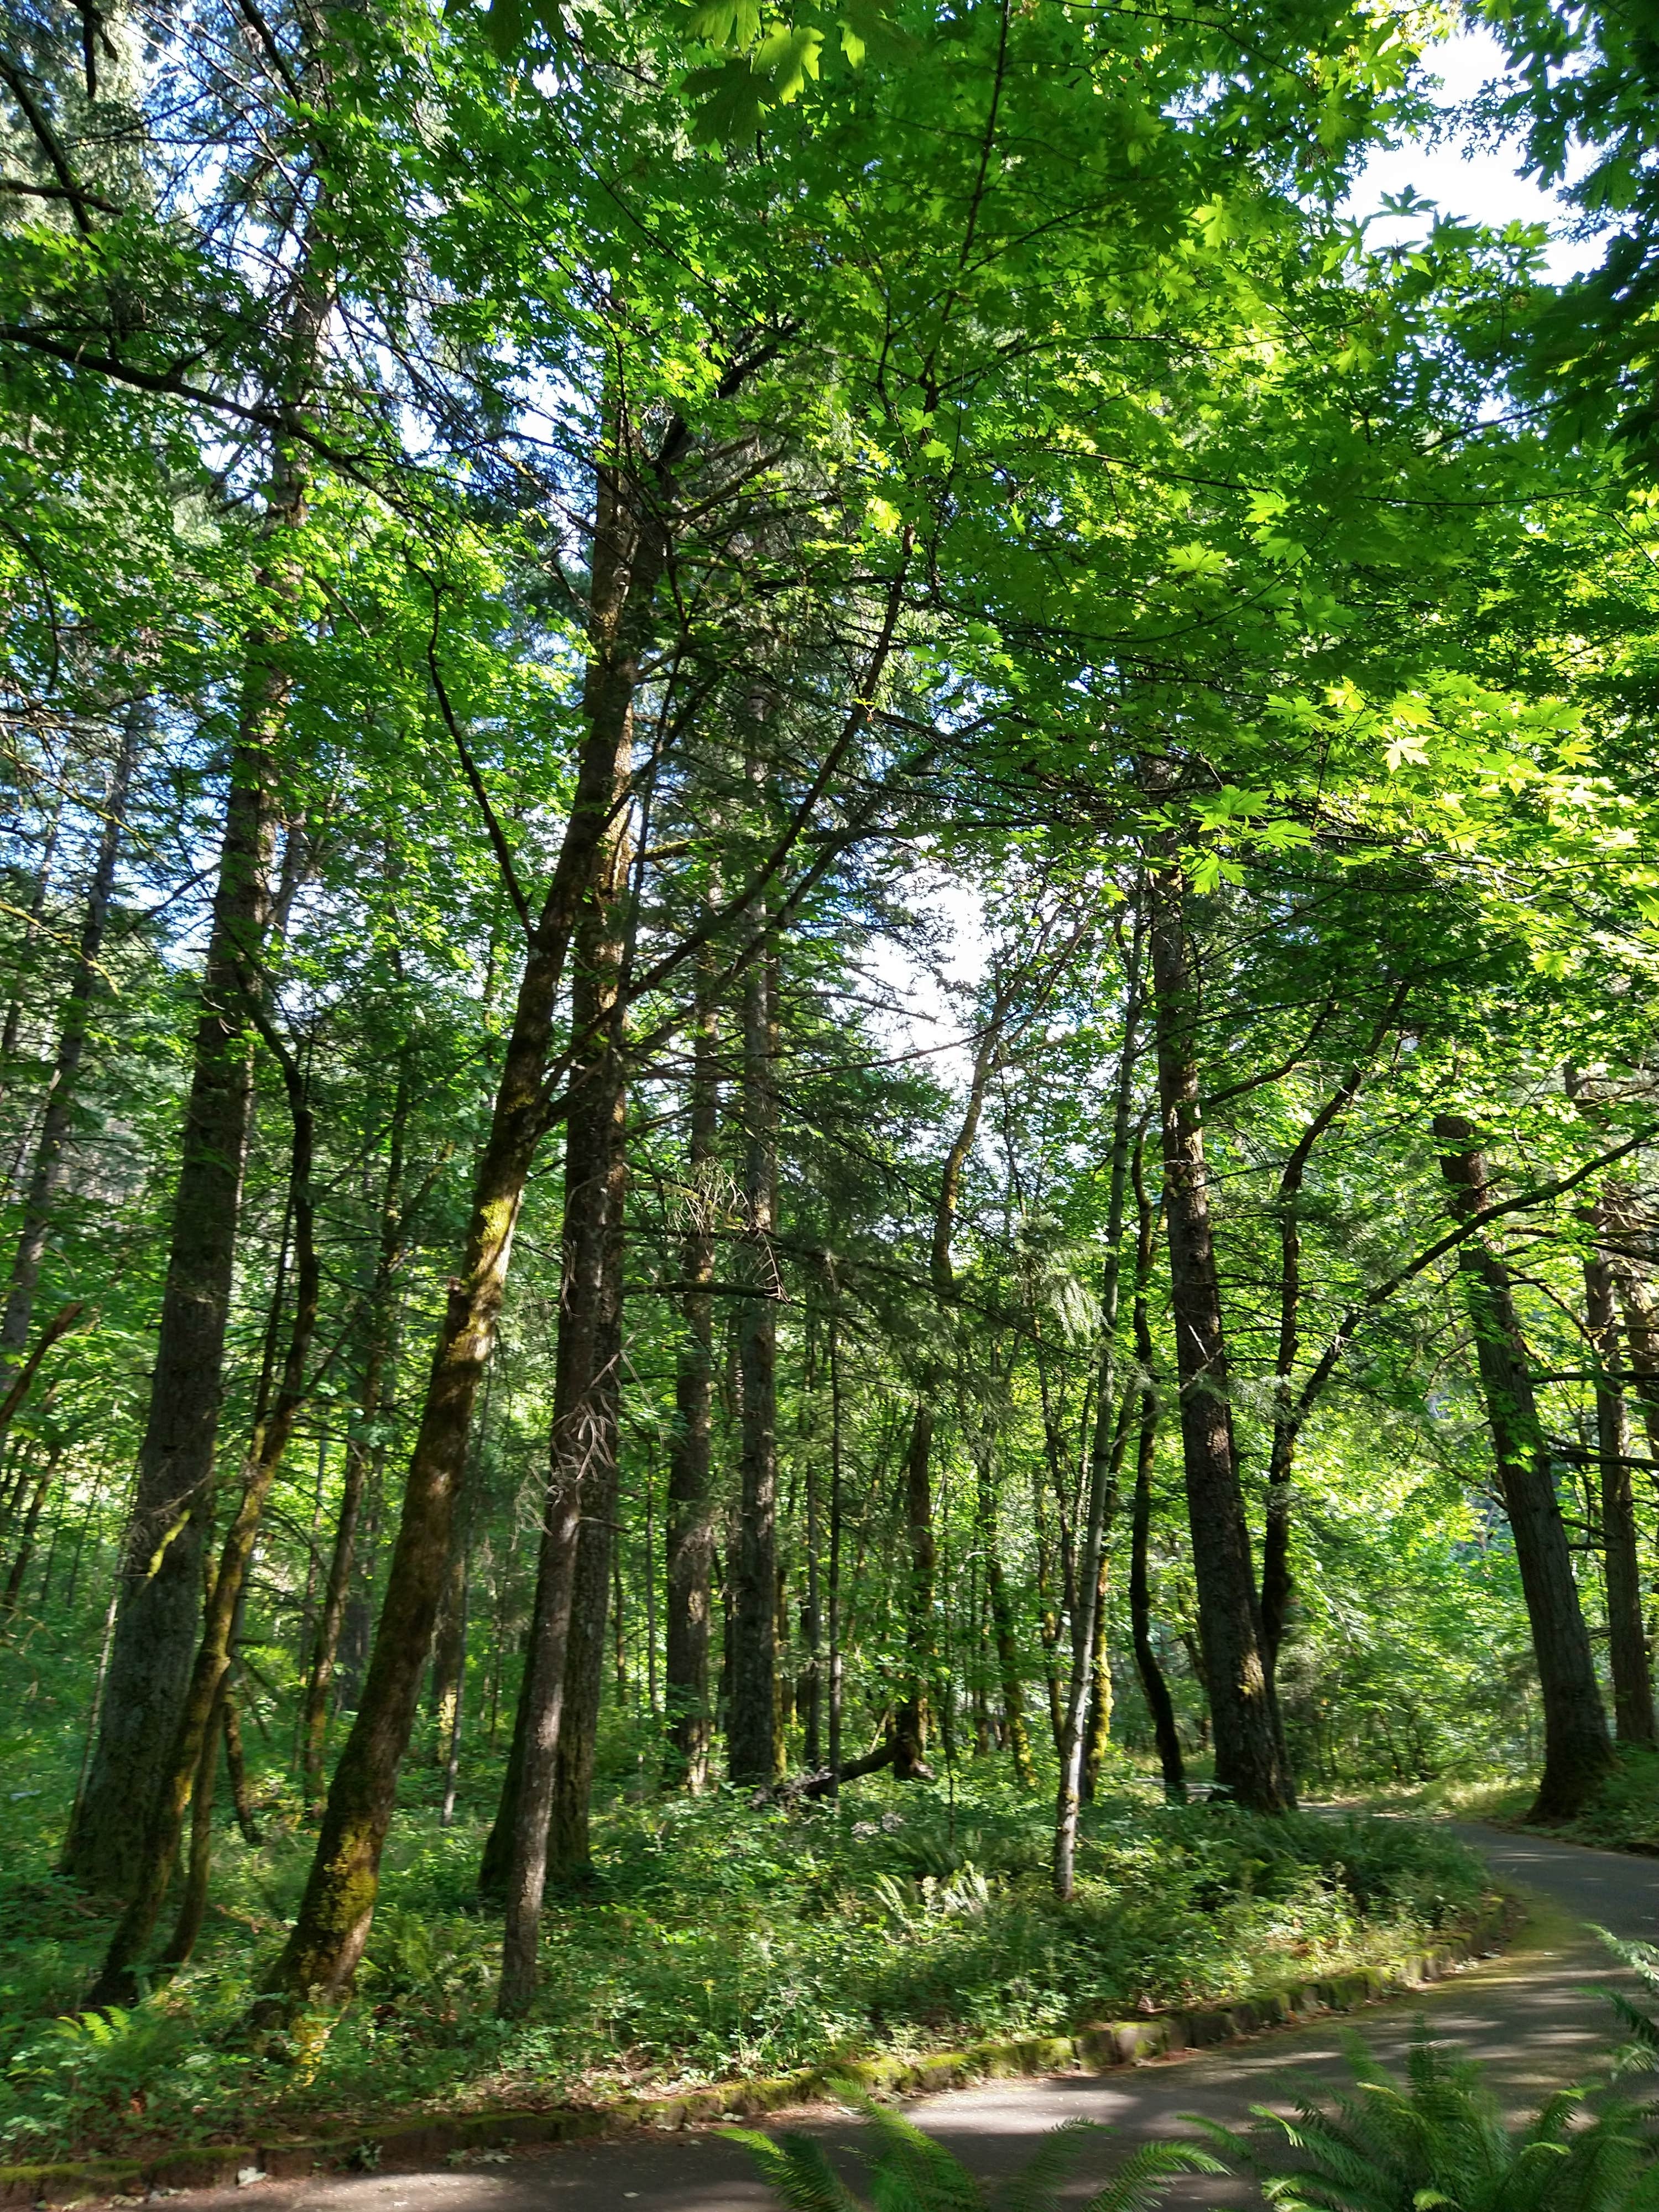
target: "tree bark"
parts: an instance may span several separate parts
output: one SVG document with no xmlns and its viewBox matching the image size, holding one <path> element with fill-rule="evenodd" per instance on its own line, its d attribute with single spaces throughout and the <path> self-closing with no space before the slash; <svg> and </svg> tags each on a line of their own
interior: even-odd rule
<svg viewBox="0 0 1659 2212">
<path fill-rule="evenodd" d="M 497 2011 L 504 2019 L 521 2016 L 536 1991 L 538 1933 L 562 1745 L 581 1724 L 571 1694 L 590 1662 L 600 1666 L 610 1564 L 606 1549 L 594 1592 L 593 1521 L 608 1534 L 614 1510 L 620 1316 L 622 1119 L 625 1103 L 618 1006 L 629 857 L 624 806 L 632 773 L 632 715 L 619 726 L 612 761 L 612 815 L 577 936 L 573 975 L 572 1030 L 588 1039 L 575 1073 L 567 1127 L 559 1316 L 549 1470 L 531 1629 L 515 1723 L 516 1750 L 491 1838 L 496 1863 L 503 1858 L 506 1916 Z M 599 1632 L 579 1644 L 579 1629 L 590 1631 L 597 1597 Z"/>
<path fill-rule="evenodd" d="M 1545 1757 L 1539 1791 L 1528 1818 L 1540 1822 L 1570 1818 L 1587 1802 L 1612 1765 L 1612 1753 L 1556 1487 L 1536 1407 L 1528 1356 L 1504 1263 L 1480 1236 L 1459 1246 L 1459 1267 L 1474 1332 L 1477 1358 L 1502 1494 L 1512 1532 L 1538 1668 L 1544 1711 Z M 1440 1160 L 1455 1218 L 1464 1222 L 1488 1201 L 1487 1170 L 1471 1124 L 1461 1115 L 1442 1115 L 1434 1119 L 1434 1134 L 1447 1149 Z"/>
<path fill-rule="evenodd" d="M 934 1661 L 934 1624 L 936 1559 L 931 1478 L 931 1458 L 934 1430 L 933 1399 L 942 1385 L 942 1372 L 935 1367 L 924 1378 L 923 1396 L 915 1410 L 905 1470 L 905 1532 L 908 1571 L 906 1596 L 906 1672 L 903 1694 L 894 1711 L 895 1778 L 905 1780 L 932 1778 L 926 1758 L 929 1717 L 929 1692 Z"/>
<path fill-rule="evenodd" d="M 842 1411 L 839 1340 L 838 1289 L 831 1261 L 828 1351 L 831 1414 L 829 1515 L 829 1551 L 826 1593 L 828 1661 L 827 1746 L 831 1796 L 838 1796 L 842 1747 L 842 1697 L 843 1690 L 842 1600 L 843 1518 L 842 1462 Z"/>
<path fill-rule="evenodd" d="M 776 949 L 768 933 L 767 944 L 744 972 L 744 987 L 743 1092 L 744 1158 L 743 1251 L 747 1286 L 738 1321 L 740 1395 L 739 1504 L 734 1549 L 732 1694 L 727 1722 L 728 1772 L 732 1782 L 770 1787 L 782 1778 L 783 1760 L 777 1713 L 776 1650 L 776 1262 L 775 1252 L 778 1112 L 776 1091 Z M 760 765 L 750 761 L 750 782 L 761 781 Z"/>
<path fill-rule="evenodd" d="M 1160 1409 L 1147 1298 L 1155 1249 L 1157 1218 L 1142 1182 L 1141 1149 L 1138 1144 L 1133 1167 L 1139 1221 L 1136 1292 L 1133 1318 L 1140 1395 L 1135 1483 L 1133 1496 L 1129 1600 L 1132 1643 L 1138 1672 L 1153 1728 L 1165 1796 L 1171 1802 L 1187 1802 L 1184 1762 L 1170 1693 L 1152 1641 L 1150 1592 L 1149 1552 L 1152 1504 L 1152 1489 Z"/>
<path fill-rule="evenodd" d="M 262 1843 L 248 1782 L 240 1726 L 240 1711 L 234 1683 L 228 1680 L 222 1711 L 227 1771 L 236 1820 L 244 1840 L 250 1848 L 258 1848 Z"/>
<path fill-rule="evenodd" d="M 1183 885 L 1177 859 L 1170 854 L 1150 875 L 1151 940 L 1165 1198 L 1183 1459 L 1203 1656 L 1209 1689 L 1218 1789 L 1251 1810 L 1272 1814 L 1293 1806 L 1294 1796 L 1264 1656 L 1263 1635 L 1233 1431 L 1225 1337 L 1210 1213 L 1196 1057 L 1197 995 L 1185 925 Z"/>
<path fill-rule="evenodd" d="M 1596 1367 L 1595 1398 L 1603 1560 L 1616 1741 L 1654 1749 L 1656 1732 L 1652 1680 L 1645 1634 L 1626 1403 L 1620 1370 L 1616 1296 L 1613 1268 L 1605 1254 L 1593 1249 L 1583 1260 L 1587 1333 Z M 1592 1209 L 1589 1225 L 1593 1231 L 1606 1229 L 1603 1208 Z"/>
<path fill-rule="evenodd" d="M 190 1961 L 201 1935 L 210 1891 L 212 1856 L 214 1804 L 221 1741 L 224 1743 L 231 1764 L 231 1785 L 236 1815 L 246 1841 L 258 1842 L 246 1804 L 246 1784 L 232 1686 L 233 1662 L 221 1676 L 215 1704 L 203 1739 L 191 1790 L 190 1839 L 185 1883 L 173 1930 L 157 1962 L 160 1966 L 173 1971 Z M 233 1653 L 240 1635 L 247 1592 L 247 1578 L 244 1575 L 233 1620 L 230 1643 Z"/>
<path fill-rule="evenodd" d="M 711 947 L 697 961 L 688 1150 L 688 1225 L 681 1245 L 684 1330 L 676 1376 L 676 1422 L 669 1457 L 666 1515 L 665 1692 L 669 1734 L 664 1780 L 698 1795 L 708 1786 L 713 1729 L 709 1692 L 713 1527 L 711 1491 L 714 1352 L 713 1284 L 715 1256 L 714 1194 L 708 1183 L 717 1153 L 720 1103 L 718 1012 L 714 1000 L 714 962 Z"/>
<path fill-rule="evenodd" d="M 269 1412 L 260 1405 L 245 1468 L 241 1502 L 226 1534 L 207 1602 L 205 1620 L 172 1743 L 160 1776 L 132 1893 L 87 2000 L 91 2005 L 128 2004 L 137 1996 L 137 1971 L 155 1925 L 174 1869 L 185 1815 L 198 1772 L 214 1771 L 214 1741 L 246 1577 L 265 1504 L 306 1395 L 306 1366 L 316 1324 L 320 1289 L 311 1183 L 314 1146 L 313 1117 L 299 1068 L 249 994 L 254 1018 L 282 1066 L 293 1127 L 289 1193 L 295 1250 L 295 1304 L 279 1389 Z"/>
<path fill-rule="evenodd" d="M 1071 1664 L 1064 1705 L 1052 1861 L 1054 1893 L 1066 1902 L 1074 1891 L 1076 1845 L 1087 1747 L 1085 1722 L 1094 1675 L 1098 1624 L 1103 1618 L 1107 1535 L 1115 1508 L 1116 1473 L 1112 1420 L 1122 1237 L 1132 1150 L 1132 1109 L 1137 1036 L 1142 1006 L 1142 963 L 1146 924 L 1143 896 L 1136 898 L 1133 934 L 1124 964 L 1125 989 L 1121 1040 L 1115 1091 L 1099 1345 L 1086 1489 L 1082 1503 L 1082 1548 L 1073 1570 Z"/>
<path fill-rule="evenodd" d="M 1109 1561 L 1103 1552 L 1096 1584 L 1090 1685 L 1080 1779 L 1081 1802 L 1092 1804 L 1097 1793 L 1110 1736 L 1113 1711 L 1112 1685 L 1106 1641 L 1107 1613 L 1109 1589 Z"/>
<path fill-rule="evenodd" d="M 627 1176 L 624 1067 L 620 1015 L 616 1018 L 607 1093 L 605 1243 L 597 1341 L 598 1369 L 595 1379 L 596 1443 L 584 1475 L 563 1714 L 559 1739 L 548 1839 L 549 1862 L 562 1877 L 588 1871 L 591 1865 L 589 1814 L 602 1696 L 605 1630 L 619 1512 L 620 1395 L 623 1323 L 623 1279 Z M 622 1620 L 619 1598 L 616 1620 L 620 1671 Z"/>
</svg>

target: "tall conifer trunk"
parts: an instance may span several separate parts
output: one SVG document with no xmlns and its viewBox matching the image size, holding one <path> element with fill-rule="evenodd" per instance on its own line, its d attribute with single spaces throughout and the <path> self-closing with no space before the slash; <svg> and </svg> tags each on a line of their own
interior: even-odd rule
<svg viewBox="0 0 1659 2212">
<path fill-rule="evenodd" d="M 739 1500 L 734 1552 L 731 1705 L 727 1720 L 728 1771 L 732 1781 L 770 1786 L 782 1776 L 782 1748 L 777 1716 L 776 1560 L 776 1262 L 772 1243 L 775 1225 L 778 1112 L 776 1091 L 775 946 L 769 930 L 744 976 L 743 1118 L 745 1140 L 744 1262 L 747 1289 L 738 1321 L 740 1409 Z M 759 763 L 750 762 L 750 782 L 760 781 Z"/>
<path fill-rule="evenodd" d="M 267 1413 L 263 1386 L 238 1507 L 226 1534 L 208 1595 L 204 1622 L 175 1730 L 160 1772 L 131 1897 L 87 2000 L 92 2005 L 130 2004 L 137 1994 L 137 1976 L 172 1879 L 191 1795 L 200 1777 L 210 1787 L 234 1629 L 265 1504 L 305 1396 L 307 1364 L 317 1319 L 321 1277 L 315 1247 L 311 1183 L 314 1146 L 312 1115 L 301 1071 L 265 1018 L 255 1010 L 262 1032 L 281 1060 L 293 1125 L 289 1197 L 296 1256 L 295 1304 L 280 1386 Z"/>
<path fill-rule="evenodd" d="M 97 1745 L 64 1849 L 63 1870 L 88 1887 L 125 1893 L 137 1879 L 193 1662 L 243 1173 L 253 1103 L 246 994 L 257 978 L 271 914 L 271 872 L 279 811 L 276 759 L 293 682 L 283 655 L 286 616 L 297 610 L 302 580 L 293 540 L 305 516 L 309 480 L 298 442 L 278 439 L 266 493 L 264 555 L 256 580 L 264 599 L 281 614 L 253 634 L 239 714 L 192 1063 L 150 1396 L 121 1570 L 116 1627 L 104 1689 Z M 309 388 L 326 307 L 320 292 L 301 274 L 286 345 L 292 366 L 286 411 L 297 423 L 301 394 Z"/>
<path fill-rule="evenodd" d="M 1157 1214 L 1144 1184 L 1142 1146 L 1137 1141 L 1133 1164 L 1133 1181 L 1138 1215 L 1136 1290 L 1132 1317 L 1140 1393 L 1137 1437 L 1136 1473 L 1132 1506 L 1131 1560 L 1128 1592 L 1132 1644 L 1143 1692 L 1152 1723 L 1165 1796 L 1172 1802 L 1185 1802 L 1187 1796 L 1184 1762 L 1170 1691 L 1152 1641 L 1149 1553 L 1152 1510 L 1152 1489 L 1160 1408 L 1147 1298 L 1155 1255 Z"/>
<path fill-rule="evenodd" d="M 665 551 L 659 532 L 648 526 L 630 474 L 611 453 L 599 464 L 583 708 L 586 729 L 569 819 L 545 898 L 530 935 L 488 1133 L 477 1170 L 466 1245 L 437 1334 L 380 1619 L 353 1728 L 337 1765 L 300 1914 L 269 1979 L 272 2011 L 342 1990 L 352 1978 L 372 1922 L 380 1859 L 434 1629 L 477 1392 L 493 1345 L 524 1188 L 546 1120 L 544 1093 L 557 1000 L 572 938 L 604 866 L 617 822 L 616 763 L 631 723 L 640 653 Z"/>
<path fill-rule="evenodd" d="M 669 1457 L 665 1531 L 665 1696 L 668 1735 L 664 1779 L 696 1794 L 708 1786 L 712 1734 L 709 1676 L 713 1541 L 711 1484 L 714 1366 L 713 1197 L 706 1184 L 716 1156 L 720 1108 L 718 1012 L 714 1000 L 712 947 L 698 961 L 690 1103 L 688 1226 L 680 1248 L 684 1329 L 676 1376 L 676 1422 Z"/>
<path fill-rule="evenodd" d="M 1653 1749 L 1656 1739 L 1652 1680 L 1644 1623 L 1637 1525 L 1630 1459 L 1630 1434 L 1620 1368 L 1618 1318 L 1613 1267 L 1604 1254 L 1592 1250 L 1583 1260 L 1587 1333 L 1596 1364 L 1595 1403 L 1601 1499 L 1601 1535 L 1616 1741 Z M 1595 1208 L 1589 1221 L 1592 1230 L 1604 1228 L 1603 1209 Z"/>
<path fill-rule="evenodd" d="M 580 1722 L 572 1710 L 573 1673 L 591 1656 L 574 1635 L 579 1607 L 592 1607 L 592 1565 L 582 1573 L 581 1548 L 592 1517 L 611 1518 L 615 1480 L 619 1301 L 620 1122 L 623 1096 L 617 1006 L 621 966 L 620 911 L 629 860 L 621 809 L 631 775 L 631 720 L 624 726 L 612 765 L 618 805 L 575 946 L 572 1018 L 574 1033 L 587 1039 L 576 1072 L 567 1124 L 560 1302 L 548 1479 L 529 1640 L 515 1724 L 516 1760 L 511 1765 L 486 1857 L 502 1864 L 506 1924 L 498 2010 L 511 2018 L 526 2009 L 536 1987 L 538 1935 L 562 1741 Z M 599 1636 L 601 1661 L 605 1586 L 600 1583 Z"/>
<path fill-rule="evenodd" d="M 1459 1271 L 1465 1287 L 1501 1491 L 1513 1536 L 1540 1679 L 1545 1719 L 1545 1763 L 1530 1820 L 1569 1819 L 1584 1805 L 1612 1764 L 1612 1753 L 1552 1467 L 1540 1423 L 1526 1346 L 1513 1300 L 1509 1272 L 1501 1257 L 1477 1234 L 1459 1247 Z M 1434 1135 L 1447 1149 L 1440 1160 L 1455 1218 L 1466 1222 L 1489 1200 L 1486 1164 L 1471 1123 L 1461 1115 L 1442 1115 L 1434 1119 Z"/>
<path fill-rule="evenodd" d="M 597 1133 L 605 1147 L 605 1223 L 593 1391 L 594 1440 L 584 1470 L 562 1713 L 558 1738 L 547 1840 L 548 1864 L 562 1876 L 586 1873 L 591 1866 L 589 1815 L 604 1682 L 606 1629 L 617 1566 L 617 1526 L 619 1510 L 620 1387 L 623 1346 L 623 1261 L 627 1164 L 624 1145 L 626 1101 L 619 1037 L 608 1079 L 607 1126 Z M 615 1598 L 619 1700 L 623 1651 L 621 1582 L 617 1578 Z"/>
<path fill-rule="evenodd" d="M 1055 1896 L 1066 1901 L 1073 1895 L 1077 1839 L 1088 1748 L 1086 1725 L 1091 1693 L 1099 1688 L 1103 1707 L 1109 1695 L 1109 1676 L 1097 1685 L 1097 1641 L 1103 1630 L 1107 1539 L 1115 1511 L 1122 1442 L 1112 1434 L 1121 1245 L 1133 1147 L 1132 1110 L 1137 1037 L 1141 1015 L 1145 924 L 1144 893 L 1137 896 L 1133 938 L 1126 962 L 1121 1038 L 1114 1092 L 1105 1253 L 1103 1265 L 1101 1313 L 1087 1471 L 1079 1506 L 1081 1540 L 1070 1575 L 1071 1661 L 1062 1712 L 1052 1862 Z"/>
<path fill-rule="evenodd" d="M 1178 861 L 1171 854 L 1150 874 L 1151 941 L 1166 1212 L 1183 1457 L 1203 1657 L 1213 1724 L 1216 1783 L 1240 1804 L 1261 1813 L 1285 1810 L 1295 1802 L 1264 1656 L 1264 1641 L 1231 1418 L 1226 1344 L 1210 1214 L 1196 1053 L 1198 997 L 1185 925 L 1183 884 Z"/>
</svg>

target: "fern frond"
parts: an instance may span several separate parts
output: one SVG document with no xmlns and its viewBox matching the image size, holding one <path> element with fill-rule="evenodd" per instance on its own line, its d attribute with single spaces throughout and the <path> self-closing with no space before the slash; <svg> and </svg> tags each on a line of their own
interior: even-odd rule
<svg viewBox="0 0 1659 2212">
<path fill-rule="evenodd" d="M 866 2100 L 864 2110 L 878 2146 L 872 2164 L 872 2202 L 877 2212 L 983 2212 L 984 2197 L 975 2179 L 948 2149 L 897 2112 Z"/>
<path fill-rule="evenodd" d="M 995 2212 L 1050 2212 L 1059 2205 L 1059 2185 L 1067 2178 L 1087 2138 L 1111 2132 L 1101 2123 L 1074 2118 L 1047 2134 L 1035 2155 L 1017 2176 L 1003 2184 L 992 2200 Z"/>
<path fill-rule="evenodd" d="M 822 2143 L 813 2137 L 791 2132 L 775 2139 L 753 2130 L 726 2128 L 718 2131 L 727 2139 L 743 2144 L 754 2157 L 763 2177 L 793 2212 L 866 2212 L 866 2209 L 835 2173 Z"/>
<path fill-rule="evenodd" d="M 1222 2162 L 1195 2145 L 1169 2142 L 1155 2142 L 1142 2145 L 1124 2163 L 1110 2182 L 1087 2203 L 1084 2212 L 1148 2212 L 1176 2177 L 1184 2173 L 1224 2174 L 1227 2169 Z"/>
</svg>

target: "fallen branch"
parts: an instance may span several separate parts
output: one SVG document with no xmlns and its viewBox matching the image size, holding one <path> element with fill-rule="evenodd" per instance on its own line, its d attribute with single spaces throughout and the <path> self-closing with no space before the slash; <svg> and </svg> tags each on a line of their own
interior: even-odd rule
<svg viewBox="0 0 1659 2212">
<path fill-rule="evenodd" d="M 821 1798 L 846 1783 L 892 1765 L 896 1752 L 896 1741 L 890 1736 L 875 1750 L 842 1765 L 838 1771 L 826 1768 L 800 1780 L 782 1784 L 775 1793 L 777 1799 L 786 1802 Z"/>
</svg>

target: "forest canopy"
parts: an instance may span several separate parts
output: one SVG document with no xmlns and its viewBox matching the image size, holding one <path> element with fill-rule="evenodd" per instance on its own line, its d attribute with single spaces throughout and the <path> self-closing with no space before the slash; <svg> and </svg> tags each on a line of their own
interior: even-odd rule
<svg viewBox="0 0 1659 2212">
<path fill-rule="evenodd" d="M 182 2056 L 204 2021 L 349 2101 L 413 2002 L 404 2089 L 615 2061 L 629 2078 L 804 2061 L 854 2030 L 1044 2029 L 1103 2005 L 1226 1993 L 1223 1955 L 1368 1960 L 1475 1907 L 1479 1876 L 1441 1839 L 1322 1826 L 1297 1802 L 1527 1778 L 1532 1818 L 1659 1828 L 1652 1656 L 1659 1452 L 1659 1101 L 1649 997 L 1659 964 L 1656 47 L 1637 8 L 1494 0 L 1474 11 L 1349 0 L 847 0 L 846 7 L 319 0 L 9 1 L 0 40 L 0 1660 L 18 1832 L 9 2141 L 36 2147 L 189 2107 Z M 1559 192 L 1584 272 L 1557 281 L 1543 229 L 1413 209 L 1403 243 L 1352 210 L 1368 160 L 1461 129 Z M 762 1912 L 791 1964 L 716 2019 L 714 1948 Z M 1448 107 L 1437 57 L 1477 35 L 1492 60 L 1472 106 Z M 659 1915 L 624 2004 L 602 1961 Z"/>
</svg>

